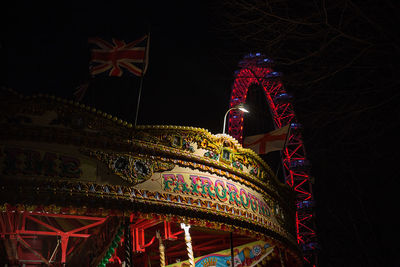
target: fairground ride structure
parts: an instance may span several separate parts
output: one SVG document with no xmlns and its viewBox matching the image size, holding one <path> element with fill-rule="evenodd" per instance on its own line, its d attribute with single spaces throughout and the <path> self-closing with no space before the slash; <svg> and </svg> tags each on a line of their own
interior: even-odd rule
<svg viewBox="0 0 400 267">
<path fill-rule="evenodd" d="M 199 267 L 222 266 L 251 267 L 271 266 L 276 267 L 294 267 L 302 265 L 301 251 L 296 241 L 294 193 L 289 186 L 279 181 L 266 163 L 251 150 L 243 148 L 234 138 L 223 134 L 214 135 L 203 129 L 178 126 L 135 126 L 111 115 L 80 103 L 45 95 L 25 96 L 3 89 L 0 93 L 0 265 L 15 266 L 77 266 L 124 267 L 137 266 Z"/>
<path fill-rule="evenodd" d="M 317 261 L 317 250 L 318 248 L 314 217 L 314 201 L 312 189 L 313 179 L 310 174 L 310 164 L 306 157 L 306 153 L 301 132 L 302 127 L 297 120 L 294 112 L 291 95 L 287 93 L 280 79 L 281 74 L 273 70 L 271 66 L 273 62 L 260 53 L 250 53 L 239 63 L 240 70 L 236 71 L 230 101 L 230 108 L 234 107 L 241 103 L 245 103 L 249 87 L 255 84 L 263 89 L 273 121 L 274 127 L 277 129 L 290 124 L 289 136 L 285 147 L 281 154 L 285 182 L 296 191 L 296 227 L 298 243 L 303 252 L 304 260 L 307 265 L 315 266 Z M 243 113 L 235 110 L 230 113 L 229 120 L 229 134 L 238 140 L 243 144 Z"/>
</svg>

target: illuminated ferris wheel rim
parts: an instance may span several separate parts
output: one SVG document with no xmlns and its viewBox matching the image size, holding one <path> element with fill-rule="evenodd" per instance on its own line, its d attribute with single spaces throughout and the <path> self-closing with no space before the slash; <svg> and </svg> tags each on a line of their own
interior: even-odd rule
<svg viewBox="0 0 400 267">
<path fill-rule="evenodd" d="M 300 130 L 301 126 L 297 121 L 293 107 L 291 102 L 292 98 L 285 90 L 280 79 L 281 74 L 273 70 L 271 66 L 273 62 L 260 53 L 246 55 L 243 60 L 239 62 L 240 70 L 236 71 L 230 101 L 230 107 L 233 107 L 241 103 L 245 103 L 249 87 L 254 84 L 258 85 L 263 88 L 271 115 L 272 115 L 274 127 L 277 129 L 289 124 L 290 126 L 290 132 L 286 146 L 282 152 L 281 157 L 285 181 L 295 191 L 296 197 L 296 218 L 297 240 L 303 251 L 305 262 L 315 262 L 317 248 L 313 209 L 314 203 L 313 198 L 311 177 L 309 173 L 309 163 L 306 158 L 306 154 Z M 243 143 L 243 113 L 234 110 L 229 114 L 228 125 L 228 131 L 231 136 L 237 139 L 239 143 Z"/>
</svg>

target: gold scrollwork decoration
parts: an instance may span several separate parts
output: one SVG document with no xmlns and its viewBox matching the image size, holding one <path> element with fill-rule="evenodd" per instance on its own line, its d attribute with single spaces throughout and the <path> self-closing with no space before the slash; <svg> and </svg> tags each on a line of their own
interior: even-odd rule
<svg viewBox="0 0 400 267">
<path fill-rule="evenodd" d="M 80 150 L 85 154 L 96 158 L 106 164 L 109 169 L 124 180 L 132 185 L 135 185 L 143 182 L 149 179 L 155 171 L 156 172 L 165 171 L 173 169 L 175 165 L 172 163 L 158 161 L 151 159 L 138 156 L 134 156 L 127 154 L 98 151 L 91 150 L 85 149 Z"/>
</svg>

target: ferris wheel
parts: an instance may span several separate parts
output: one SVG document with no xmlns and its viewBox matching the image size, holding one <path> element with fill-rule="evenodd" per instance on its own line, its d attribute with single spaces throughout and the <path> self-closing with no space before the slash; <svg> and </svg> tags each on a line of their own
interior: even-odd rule
<svg viewBox="0 0 400 267">
<path fill-rule="evenodd" d="M 280 128 L 289 124 L 290 126 L 289 136 L 285 147 L 281 154 L 285 183 L 292 187 L 296 195 L 296 227 L 298 243 L 303 252 L 305 263 L 315 267 L 317 259 L 317 247 L 316 234 L 314 220 L 314 201 L 312 189 L 313 180 L 310 174 L 310 164 L 306 157 L 306 153 L 301 131 L 302 125 L 297 121 L 293 107 L 291 95 L 287 93 L 280 79 L 281 74 L 273 70 L 271 66 L 273 62 L 260 53 L 246 55 L 239 63 L 240 69 L 235 72 L 234 82 L 230 100 L 230 109 L 241 103 L 245 103 L 249 87 L 255 84 L 263 89 L 273 121 L 275 129 Z M 243 143 L 243 113 L 233 109 L 228 120 L 229 126 L 228 130 L 230 135 L 237 139 L 241 143 Z"/>
</svg>

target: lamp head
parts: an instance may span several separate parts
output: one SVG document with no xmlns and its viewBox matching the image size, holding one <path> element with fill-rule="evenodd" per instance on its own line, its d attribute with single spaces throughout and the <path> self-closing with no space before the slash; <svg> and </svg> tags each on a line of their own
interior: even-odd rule
<svg viewBox="0 0 400 267">
<path fill-rule="evenodd" d="M 241 110 L 242 112 L 249 113 L 249 111 L 248 111 L 243 103 L 241 103 L 239 104 L 233 108 Z"/>
</svg>

